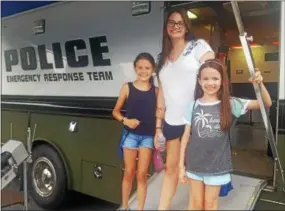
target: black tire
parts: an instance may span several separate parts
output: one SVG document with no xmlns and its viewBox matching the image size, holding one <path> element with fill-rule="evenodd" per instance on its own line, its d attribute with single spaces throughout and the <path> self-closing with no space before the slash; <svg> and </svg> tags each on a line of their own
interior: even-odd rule
<svg viewBox="0 0 285 211">
<path fill-rule="evenodd" d="M 42 208 L 55 210 L 56 209 L 62 208 L 66 201 L 68 196 L 67 183 L 67 177 L 65 167 L 61 158 L 54 148 L 46 144 L 41 145 L 37 146 L 33 149 L 32 156 L 33 163 L 31 165 L 29 169 L 30 186 L 31 188 L 30 192 L 32 197 L 36 204 Z M 40 177 L 37 175 L 45 175 L 45 178 L 50 177 L 54 181 L 52 190 L 50 191 L 46 188 L 40 185 L 40 182 L 36 182 L 35 179 Z M 44 171 L 40 170 L 40 168 L 36 168 L 42 166 L 46 166 Z M 53 175 L 54 173 L 55 177 L 54 177 L 48 175 Z M 43 181 L 41 178 L 37 181 Z M 42 191 L 46 189 L 47 193 Z M 36 173 L 41 171 L 43 173 Z"/>
</svg>

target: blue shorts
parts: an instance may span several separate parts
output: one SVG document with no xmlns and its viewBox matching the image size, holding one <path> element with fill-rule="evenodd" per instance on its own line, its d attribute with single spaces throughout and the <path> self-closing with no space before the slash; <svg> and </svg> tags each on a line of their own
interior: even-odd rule
<svg viewBox="0 0 285 211">
<path fill-rule="evenodd" d="M 202 181 L 207 185 L 223 185 L 227 184 L 231 181 L 231 177 L 230 173 L 220 175 L 208 176 L 203 176 L 198 174 L 194 174 L 189 172 L 186 172 L 187 177 L 188 177 L 192 179 Z"/>
<path fill-rule="evenodd" d="M 140 147 L 151 148 L 151 150 L 154 146 L 154 140 L 153 136 L 139 135 L 133 133 L 129 133 L 124 141 L 122 146 L 123 148 L 134 149 L 138 149 Z"/>
</svg>

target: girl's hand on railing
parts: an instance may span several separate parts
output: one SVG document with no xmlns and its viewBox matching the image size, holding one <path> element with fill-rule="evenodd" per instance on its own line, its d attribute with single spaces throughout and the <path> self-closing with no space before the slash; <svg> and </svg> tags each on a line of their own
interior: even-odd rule
<svg viewBox="0 0 285 211">
<path fill-rule="evenodd" d="M 260 71 L 256 68 L 255 71 L 256 69 L 255 76 L 254 77 L 250 77 L 249 80 L 252 84 L 253 83 L 259 84 L 263 82 L 263 76 L 262 76 Z"/>
</svg>

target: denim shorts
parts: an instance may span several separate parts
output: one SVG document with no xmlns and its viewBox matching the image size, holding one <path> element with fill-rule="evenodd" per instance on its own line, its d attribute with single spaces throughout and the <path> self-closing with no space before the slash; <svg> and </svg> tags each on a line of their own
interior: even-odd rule
<svg viewBox="0 0 285 211">
<path fill-rule="evenodd" d="M 231 181 L 231 177 L 230 173 L 223 174 L 221 175 L 205 176 L 197 174 L 189 173 L 191 172 L 186 172 L 187 177 L 188 177 L 192 179 L 197 180 L 204 182 L 204 184 L 209 185 L 223 185 L 227 184 Z"/>
<path fill-rule="evenodd" d="M 151 150 L 154 146 L 154 138 L 153 136 L 139 135 L 133 133 L 129 133 L 123 143 L 122 147 L 130 149 L 138 149 L 140 147 L 151 148 Z"/>
</svg>

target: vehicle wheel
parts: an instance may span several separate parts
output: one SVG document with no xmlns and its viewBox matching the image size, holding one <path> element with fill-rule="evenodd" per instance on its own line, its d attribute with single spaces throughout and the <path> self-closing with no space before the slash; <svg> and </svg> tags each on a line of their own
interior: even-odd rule
<svg viewBox="0 0 285 211">
<path fill-rule="evenodd" d="M 48 145 L 45 144 L 38 146 L 33 150 L 32 155 L 33 162 L 31 165 L 29 178 L 32 180 L 30 181 L 31 187 L 31 195 L 34 201 L 41 207 L 45 209 L 57 209 L 61 207 L 64 203 L 67 197 L 67 179 L 65 167 L 61 158 L 57 152 L 51 147 Z"/>
</svg>

